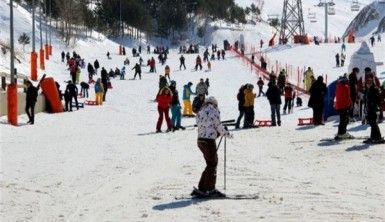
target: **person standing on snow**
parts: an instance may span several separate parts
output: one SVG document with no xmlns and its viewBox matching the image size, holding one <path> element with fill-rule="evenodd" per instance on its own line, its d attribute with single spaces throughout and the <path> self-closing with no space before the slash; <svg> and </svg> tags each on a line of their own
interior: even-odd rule
<svg viewBox="0 0 385 222">
<path fill-rule="evenodd" d="M 195 71 L 197 71 L 198 67 L 199 67 L 201 71 L 202 69 L 202 61 L 200 56 L 198 55 L 196 59 Z"/>
<path fill-rule="evenodd" d="M 133 80 L 135 80 L 136 79 L 136 75 L 139 75 L 139 79 L 141 79 L 141 67 L 137 62 L 136 65 L 131 69 L 134 70 L 135 68 L 135 72 Z"/>
<path fill-rule="evenodd" d="M 182 54 L 179 59 L 180 61 L 179 71 L 180 69 L 181 71 L 182 65 L 184 68 L 185 71 L 186 69 L 185 62 L 185 58 Z"/>
<path fill-rule="evenodd" d="M 239 129 L 240 127 L 240 122 L 245 113 L 245 106 L 244 108 L 245 101 L 245 97 L 244 90 L 246 89 L 246 85 L 242 85 L 239 90 L 238 94 L 237 95 L 238 105 L 239 115 L 237 119 L 237 121 L 235 125 L 235 129 Z M 245 125 L 245 120 L 244 122 L 244 127 Z"/>
<path fill-rule="evenodd" d="M 253 88 L 254 88 L 252 84 L 246 84 L 246 87 L 244 91 L 244 105 L 243 103 L 245 115 L 244 124 L 244 128 L 249 128 L 254 126 L 254 119 L 255 115 L 254 108 L 254 103 L 256 96 L 257 95 L 253 92 Z"/>
<path fill-rule="evenodd" d="M 100 65 L 97 59 L 94 61 L 95 75 L 97 75 L 98 71 L 98 70 L 100 67 Z"/>
<path fill-rule="evenodd" d="M 314 74 L 311 68 L 312 67 L 307 67 L 309 68 L 305 71 L 304 76 L 304 83 L 305 89 L 308 93 L 310 89 L 313 82 L 312 80 L 312 76 L 314 79 Z"/>
<path fill-rule="evenodd" d="M 98 78 L 96 82 L 94 87 L 95 93 L 95 99 L 96 105 L 102 105 L 103 102 L 104 88 L 100 78 Z"/>
<path fill-rule="evenodd" d="M 109 79 L 108 74 L 104 67 L 102 67 L 101 74 L 101 80 L 103 87 L 103 103 L 106 99 L 106 94 L 108 90 L 108 83 Z"/>
<path fill-rule="evenodd" d="M 163 114 L 165 117 L 167 125 L 167 129 L 166 132 L 170 132 L 172 130 L 171 121 L 169 117 L 169 111 L 172 99 L 172 94 L 169 88 L 167 86 L 160 91 L 159 96 L 158 94 L 156 100 L 158 103 L 158 111 L 159 115 L 156 127 L 156 133 L 160 133 L 161 131 L 161 127 L 163 120 Z"/>
<path fill-rule="evenodd" d="M 265 93 L 263 91 L 264 82 L 260 76 L 259 79 L 257 83 L 259 90 L 258 97 L 262 96 L 261 95 L 262 93 L 264 97 L 265 95 Z"/>
<path fill-rule="evenodd" d="M 374 83 L 374 81 L 373 77 L 368 77 L 366 80 L 365 85 L 366 83 L 365 99 L 366 117 L 367 121 L 371 127 L 371 129 L 370 138 L 364 141 L 364 143 L 385 143 L 385 139 L 381 137 L 381 133 L 377 123 L 377 112 L 379 111 L 380 107 L 380 94 L 379 90 Z"/>
<path fill-rule="evenodd" d="M 277 123 L 279 127 L 280 126 L 281 126 L 280 112 L 281 98 L 281 92 L 277 85 L 275 80 L 274 80 L 269 83 L 267 92 L 266 93 L 267 98 L 269 101 L 271 109 L 271 116 L 272 126 L 276 126 Z"/>
<path fill-rule="evenodd" d="M 354 109 L 357 99 L 358 92 L 357 85 L 358 82 L 357 75 L 359 72 L 359 68 L 355 67 L 354 67 L 351 74 L 349 74 L 348 79 L 349 77 L 350 94 L 350 98 L 352 102 L 352 104 L 351 108 L 349 112 L 349 115 L 351 119 L 354 117 Z"/>
<path fill-rule="evenodd" d="M 208 95 L 208 88 L 206 84 L 203 79 L 204 78 L 201 78 L 199 83 L 197 84 L 196 89 L 196 94 L 201 94 Z"/>
<path fill-rule="evenodd" d="M 193 113 L 192 112 L 192 107 L 190 99 L 190 96 L 196 94 L 192 92 L 191 87 L 193 84 L 194 83 L 190 82 L 185 85 L 184 84 L 183 93 L 183 101 L 184 105 L 183 112 L 183 116 L 190 117 L 194 117 Z"/>
<path fill-rule="evenodd" d="M 314 125 L 324 125 L 323 122 L 323 118 L 324 100 L 324 96 L 327 92 L 327 88 L 325 83 L 323 82 L 323 78 L 322 76 L 318 76 L 317 80 L 313 83 L 309 91 L 310 95 L 309 101 L 308 102 L 308 106 L 313 109 L 313 121 Z"/>
<path fill-rule="evenodd" d="M 181 129 L 183 130 L 186 128 L 182 126 L 181 125 L 181 115 L 182 117 L 181 111 L 181 107 L 179 99 L 178 91 L 176 88 L 176 83 L 175 81 L 171 81 L 170 88 L 172 94 L 171 109 L 172 118 L 171 119 L 171 123 L 173 131 Z"/>
<path fill-rule="evenodd" d="M 210 97 L 205 100 L 205 102 L 197 115 L 198 137 L 197 142 L 198 146 L 204 157 L 206 163 L 206 167 L 201 176 L 198 186 L 198 190 L 194 190 L 191 194 L 193 196 L 226 196 L 216 189 L 216 176 L 218 160 L 216 140 L 220 135 L 231 138 L 232 137 L 228 130 L 222 125 L 220 118 L 220 112 L 218 108 L 218 102 L 214 97 Z"/>
<path fill-rule="evenodd" d="M 27 80 L 25 84 L 26 90 L 26 104 L 25 111 L 27 115 L 29 120 L 27 123 L 30 123 L 32 126 L 34 123 L 34 118 L 35 116 L 34 111 L 35 105 L 37 101 L 39 85 L 36 87 L 33 86 L 31 81 Z"/>
<path fill-rule="evenodd" d="M 336 67 L 339 67 L 340 65 L 340 56 L 338 52 L 335 56 L 336 63 Z"/>
<path fill-rule="evenodd" d="M 349 122 L 349 112 L 352 105 L 352 101 L 350 96 L 351 94 L 350 90 L 349 81 L 347 78 L 343 77 L 337 81 L 335 96 L 335 110 L 339 113 L 340 121 L 339 123 L 337 135 L 335 136 L 335 140 L 346 139 L 353 137 L 351 135 L 347 133 L 347 126 Z"/>
<path fill-rule="evenodd" d="M 288 113 L 291 113 L 292 107 L 292 101 L 294 98 L 294 90 L 292 86 L 288 83 L 287 83 L 284 89 L 284 91 L 285 103 L 283 109 L 283 113 L 286 114 L 286 110 L 288 107 Z"/>
<path fill-rule="evenodd" d="M 79 110 L 78 102 L 77 97 L 78 93 L 78 89 L 76 85 L 71 81 L 68 81 L 68 83 L 66 87 L 65 94 L 66 95 L 68 96 L 68 100 L 66 102 L 66 109 L 68 112 L 68 104 L 70 108 L 69 111 L 72 112 L 72 98 L 74 98 L 77 110 Z"/>
</svg>

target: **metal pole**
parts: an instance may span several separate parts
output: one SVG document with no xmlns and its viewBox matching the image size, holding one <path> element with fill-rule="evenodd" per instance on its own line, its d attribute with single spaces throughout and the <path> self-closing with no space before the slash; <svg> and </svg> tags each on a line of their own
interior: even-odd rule
<svg viewBox="0 0 385 222">
<path fill-rule="evenodd" d="M 121 44 L 123 44 L 123 30 L 122 17 L 121 4 L 121 0 L 119 1 L 120 7 L 120 25 L 121 39 Z"/>
<path fill-rule="evenodd" d="M 49 44 L 51 47 L 51 31 L 52 25 L 51 27 L 52 21 L 52 0 L 49 0 L 49 14 L 50 18 L 49 23 L 50 28 L 49 31 Z"/>
<path fill-rule="evenodd" d="M 10 72 L 11 76 L 10 81 L 11 79 L 11 84 L 15 83 L 15 77 L 14 60 L 14 32 L 13 15 L 13 0 L 10 0 L 10 57 L 11 55 L 10 62 Z"/>
<path fill-rule="evenodd" d="M 47 46 L 48 44 L 48 30 L 47 15 L 47 0 L 44 1 L 45 18 L 45 27 L 46 25 L 45 34 L 45 42 Z"/>
<path fill-rule="evenodd" d="M 35 52 L 35 0 L 32 0 L 32 52 Z"/>
<path fill-rule="evenodd" d="M 224 143 L 224 190 L 226 190 L 226 138 L 225 136 Z"/>
<path fill-rule="evenodd" d="M 39 16 L 39 20 L 40 34 L 40 48 L 43 49 L 43 45 L 42 30 L 42 5 L 40 1 L 39 3 L 39 8 L 40 6 L 39 10 L 40 10 Z"/>
<path fill-rule="evenodd" d="M 327 44 L 328 40 L 328 2 L 325 1 L 325 41 Z"/>
</svg>

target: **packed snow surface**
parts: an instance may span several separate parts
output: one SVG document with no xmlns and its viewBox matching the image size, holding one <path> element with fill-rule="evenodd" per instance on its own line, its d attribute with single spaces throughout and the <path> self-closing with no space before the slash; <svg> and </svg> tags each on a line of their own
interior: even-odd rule
<svg viewBox="0 0 385 222">
<path fill-rule="evenodd" d="M 154 134 L 157 117 L 157 104 L 153 102 L 157 92 L 159 75 L 165 68 L 157 63 L 157 74 L 148 74 L 148 67 L 143 67 L 142 80 L 127 80 L 133 76 L 132 66 L 139 59 L 129 56 L 130 62 L 125 80 L 111 79 L 113 87 L 107 94 L 107 101 L 101 106 L 88 106 L 78 111 L 55 114 L 40 113 L 36 115 L 35 125 L 23 125 L 28 120 L 24 114 L 18 118 L 22 126 L 14 127 L 6 124 L 6 117 L 1 117 L 0 187 L 1 191 L 0 214 L 3 221 L 234 221 L 385 221 L 385 145 L 364 145 L 360 139 L 337 143 L 323 139 L 333 138 L 337 131 L 338 117 L 329 119 L 325 126 L 297 126 L 297 117 L 311 117 L 312 113 L 307 106 L 307 96 L 303 95 L 304 106 L 295 108 L 293 114 L 282 115 L 282 126 L 233 131 L 234 138 L 226 140 L 227 176 L 227 194 L 258 194 L 259 200 L 217 200 L 203 201 L 174 198 L 184 195 L 188 195 L 197 184 L 205 166 L 203 157 L 196 144 L 197 133 L 195 128 L 189 127 L 184 131 Z M 180 71 L 177 50 L 171 50 L 167 63 L 171 68 L 171 79 L 176 80 L 180 98 L 183 85 L 190 81 L 196 85 L 200 78 L 210 78 L 209 94 L 218 99 L 222 120 L 235 119 L 238 115 L 236 95 L 240 86 L 246 83 L 256 84 L 258 76 L 233 53 L 227 52 L 226 59 L 212 62 L 212 70 L 192 71 L 196 55 L 185 55 L 187 70 Z M 96 38 L 80 40 L 74 49 L 59 45 L 59 40 L 54 37 L 54 54 L 47 63 L 46 73 L 60 83 L 62 91 L 70 75 L 65 65 L 60 60 L 60 52 L 76 50 L 88 63 L 98 59 L 102 67 L 111 68 L 122 67 L 125 57 L 117 55 L 118 45 L 109 40 Z M 271 57 L 300 66 L 314 66 L 317 74 L 328 73 L 331 80 L 342 74 L 345 68 L 334 68 L 334 55 L 339 49 L 339 44 L 316 46 L 296 46 L 290 49 L 274 49 L 268 53 Z M 258 97 L 255 102 L 256 119 L 270 119 L 270 109 L 266 97 Z M 348 126 L 348 131 L 355 136 L 368 136 L 371 128 L 356 121 Z M 223 191 L 224 147 L 223 141 L 218 152 L 219 158 L 217 188 Z M 19 31 L 26 30 L 30 27 L 30 20 L 19 7 L 15 12 L 19 19 L 26 19 L 26 23 L 20 23 Z M 24 73 L 29 73 L 28 54 L 17 66 Z M 384 45 L 379 43 L 373 51 L 376 57 L 382 57 Z M 195 118 L 182 118 L 182 125 L 189 126 L 195 123 Z M 1 69 L 8 69 L 7 58 L 2 57 Z M 348 54 L 358 48 L 359 44 L 348 45 Z M 81 80 L 87 80 L 86 70 L 82 69 Z M 144 61 L 155 55 L 142 54 Z M 6 10 L 6 4 L 0 1 L 1 10 Z M 112 59 L 106 59 L 107 49 L 111 54 Z M 385 126 L 382 122 L 380 128 L 385 135 Z M 95 98 L 91 87 L 90 99 Z M 128 54 L 132 48 L 127 47 Z"/>
</svg>

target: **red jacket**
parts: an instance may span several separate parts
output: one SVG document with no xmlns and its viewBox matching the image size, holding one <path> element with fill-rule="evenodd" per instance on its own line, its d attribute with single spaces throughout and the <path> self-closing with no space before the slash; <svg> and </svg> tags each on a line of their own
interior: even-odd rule
<svg viewBox="0 0 385 222">
<path fill-rule="evenodd" d="M 293 96 L 293 91 L 294 91 L 292 87 L 290 86 L 285 86 L 284 91 L 285 98 L 291 98 L 292 100 Z"/>
<path fill-rule="evenodd" d="M 169 108 L 172 100 L 172 95 L 170 94 L 168 95 L 158 95 L 156 99 L 158 103 L 158 107 L 163 108 Z"/>
<path fill-rule="evenodd" d="M 336 97 L 335 108 L 337 110 L 347 109 L 350 108 L 352 105 L 352 101 L 350 97 L 350 87 L 347 81 L 347 83 L 346 83 L 339 81 L 336 86 L 336 92 L 335 99 Z"/>
</svg>

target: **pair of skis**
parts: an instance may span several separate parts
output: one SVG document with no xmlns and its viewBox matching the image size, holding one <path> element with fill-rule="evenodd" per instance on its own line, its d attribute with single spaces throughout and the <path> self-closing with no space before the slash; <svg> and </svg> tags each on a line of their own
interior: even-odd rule
<svg viewBox="0 0 385 222">
<path fill-rule="evenodd" d="M 256 194 L 240 194 L 228 195 L 224 194 L 218 195 L 217 193 L 212 195 L 204 193 L 195 187 L 194 186 L 193 191 L 194 195 L 186 196 L 178 196 L 174 198 L 177 200 L 183 200 L 187 199 L 194 200 L 221 200 L 225 199 L 230 200 L 255 200 L 259 199 L 259 196 Z"/>
</svg>

